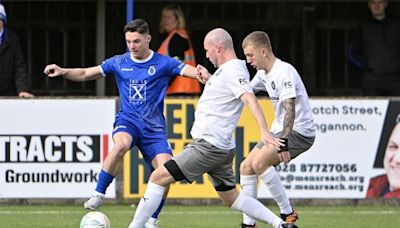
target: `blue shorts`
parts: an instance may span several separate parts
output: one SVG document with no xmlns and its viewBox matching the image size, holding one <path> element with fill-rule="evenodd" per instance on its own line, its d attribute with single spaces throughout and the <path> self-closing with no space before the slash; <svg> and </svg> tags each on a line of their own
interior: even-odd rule
<svg viewBox="0 0 400 228">
<path fill-rule="evenodd" d="M 156 155 L 166 153 L 172 155 L 172 150 L 170 145 L 167 140 L 167 135 L 165 129 L 157 128 L 155 129 L 149 126 L 144 123 L 140 123 L 131 118 L 129 118 L 119 115 L 117 115 L 114 125 L 113 135 L 118 132 L 126 132 L 132 136 L 132 142 L 131 147 L 136 146 L 138 147 L 145 161 L 149 168 L 153 168 L 151 162 Z"/>
</svg>

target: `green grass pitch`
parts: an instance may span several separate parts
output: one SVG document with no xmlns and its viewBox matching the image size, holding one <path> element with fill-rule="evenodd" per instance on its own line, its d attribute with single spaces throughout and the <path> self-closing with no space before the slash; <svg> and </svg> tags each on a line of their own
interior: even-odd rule
<svg viewBox="0 0 400 228">
<path fill-rule="evenodd" d="M 397 206 L 298 206 L 296 208 L 300 215 L 300 220 L 296 223 L 302 228 L 363 228 L 400 227 L 400 208 Z M 47 206 L 26 205 L 20 206 L 4 205 L 0 205 L 0 228 L 78 228 L 81 218 L 87 211 L 80 206 Z M 239 227 L 241 220 L 241 214 L 227 207 L 221 206 L 188 206 L 166 205 L 160 216 L 160 222 L 159 224 L 161 228 L 176 228 L 180 227 L 191 228 L 209 227 L 220 228 L 230 228 Z M 104 205 L 101 211 L 107 215 L 110 219 L 112 228 L 126 228 L 131 221 L 135 208 L 127 205 Z M 277 206 L 270 206 L 268 207 L 276 213 L 278 212 Z M 258 223 L 258 227 L 271 227 L 265 224 Z"/>
</svg>

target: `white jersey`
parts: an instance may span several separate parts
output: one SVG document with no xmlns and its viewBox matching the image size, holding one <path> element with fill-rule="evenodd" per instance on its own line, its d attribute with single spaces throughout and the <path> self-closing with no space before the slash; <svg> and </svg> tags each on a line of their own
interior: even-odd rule
<svg viewBox="0 0 400 228">
<path fill-rule="evenodd" d="M 209 79 L 206 84 L 197 106 L 195 114 L 195 120 L 191 132 L 192 138 L 201 138 L 221 149 L 225 149 L 229 150 L 235 148 L 235 141 L 233 135 L 244 106 L 243 102 L 240 100 L 240 96 L 246 92 L 253 93 L 253 91 L 249 83 L 250 79 L 249 73 L 246 66 L 245 61 L 237 59 L 233 59 L 221 65 Z"/>
<path fill-rule="evenodd" d="M 307 92 L 299 75 L 295 68 L 290 64 L 280 60 L 277 58 L 270 72 L 267 73 L 263 70 L 258 70 L 255 76 L 251 82 L 251 86 L 254 91 L 267 91 L 273 105 L 275 113 L 275 117 L 270 131 L 275 134 L 282 132 L 283 128 L 285 113 L 285 109 L 283 103 L 285 99 L 295 98 L 295 117 L 293 130 L 307 137 L 311 137 L 315 136 L 315 127 L 312 115 L 312 111 L 310 106 Z"/>
</svg>

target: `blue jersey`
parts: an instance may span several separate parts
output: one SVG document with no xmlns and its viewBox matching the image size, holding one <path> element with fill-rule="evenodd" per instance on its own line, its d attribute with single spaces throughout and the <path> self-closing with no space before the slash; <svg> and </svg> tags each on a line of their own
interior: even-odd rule
<svg viewBox="0 0 400 228">
<path fill-rule="evenodd" d="M 112 74 L 115 76 L 118 89 L 121 101 L 121 108 L 118 115 L 123 115 L 130 118 L 136 119 L 140 122 L 144 122 L 152 126 L 157 126 L 165 128 L 165 121 L 163 113 L 164 103 L 164 99 L 169 82 L 171 78 L 177 75 L 182 75 L 184 68 L 187 65 L 180 61 L 170 57 L 161 55 L 151 51 L 151 55 L 144 60 L 133 59 L 129 52 L 122 55 L 117 55 L 104 61 L 101 65 L 102 72 L 104 76 Z"/>
</svg>

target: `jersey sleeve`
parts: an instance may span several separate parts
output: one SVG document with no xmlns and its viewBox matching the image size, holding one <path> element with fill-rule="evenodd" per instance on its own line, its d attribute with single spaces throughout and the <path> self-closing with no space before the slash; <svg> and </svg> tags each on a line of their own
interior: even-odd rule
<svg viewBox="0 0 400 228">
<path fill-rule="evenodd" d="M 108 59 L 104 60 L 100 66 L 101 71 L 103 76 L 109 75 L 114 73 L 115 57 L 116 56 L 112 57 Z"/>
<path fill-rule="evenodd" d="M 249 93 L 253 93 L 253 91 L 250 85 L 250 78 L 249 73 L 246 67 L 246 69 L 242 67 L 235 67 L 237 68 L 232 68 L 228 73 L 226 78 L 227 82 L 226 84 L 230 90 L 234 93 L 235 98 L 240 98 L 240 96 L 244 93 L 248 92 Z"/>
<path fill-rule="evenodd" d="M 168 58 L 168 62 L 169 68 L 171 75 L 171 77 L 173 77 L 177 75 L 183 75 L 184 70 L 186 66 L 186 64 L 179 60 L 171 57 L 167 57 L 166 55 L 166 58 Z"/>
<path fill-rule="evenodd" d="M 261 75 L 265 73 L 262 71 L 257 71 L 256 75 L 253 78 L 250 83 L 250 85 L 252 88 L 254 92 L 265 91 L 266 91 L 265 85 L 264 84 L 261 78 Z"/>
<path fill-rule="evenodd" d="M 280 98 L 282 101 L 288 99 L 297 97 L 296 96 L 296 90 L 295 85 L 296 87 L 295 79 L 295 75 L 298 73 L 293 69 L 295 68 L 288 68 L 286 71 L 282 72 L 284 74 L 280 83 L 282 83 L 281 86 L 282 90 L 281 88 Z"/>
</svg>

